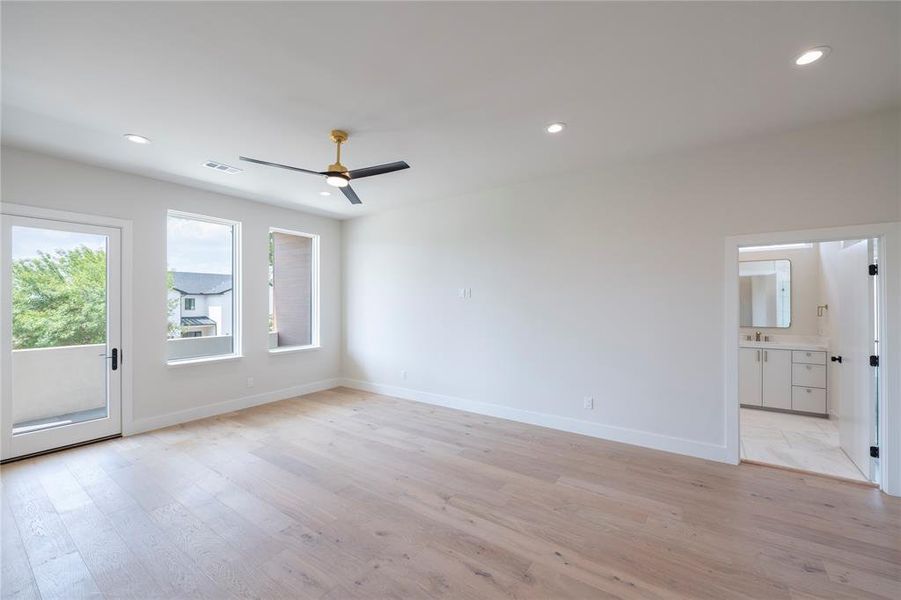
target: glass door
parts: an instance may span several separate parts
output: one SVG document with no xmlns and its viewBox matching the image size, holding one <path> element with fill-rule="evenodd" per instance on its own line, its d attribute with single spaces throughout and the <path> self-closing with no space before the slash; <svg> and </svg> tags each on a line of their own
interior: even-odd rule
<svg viewBox="0 0 901 600">
<path fill-rule="evenodd" d="M 4 460 L 111 436 L 121 433 L 121 388 L 120 229 L 88 224 L 6 215 L 2 217 L 2 414 L 2 456 Z"/>
</svg>

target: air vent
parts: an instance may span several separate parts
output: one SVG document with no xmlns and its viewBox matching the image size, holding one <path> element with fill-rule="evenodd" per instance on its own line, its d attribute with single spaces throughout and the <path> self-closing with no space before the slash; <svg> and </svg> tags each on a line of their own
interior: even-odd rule
<svg viewBox="0 0 901 600">
<path fill-rule="evenodd" d="M 206 167 L 217 171 L 229 174 L 235 174 L 243 171 L 242 170 L 229 165 L 210 160 L 205 162 L 204 165 Z"/>
</svg>

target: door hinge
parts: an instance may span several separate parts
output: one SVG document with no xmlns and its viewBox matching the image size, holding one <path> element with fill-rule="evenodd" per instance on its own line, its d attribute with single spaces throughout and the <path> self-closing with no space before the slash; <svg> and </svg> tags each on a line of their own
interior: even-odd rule
<svg viewBox="0 0 901 600">
<path fill-rule="evenodd" d="M 879 458 L 879 447 L 877 446 L 871 446 L 870 449 L 870 457 L 873 458 Z"/>
<path fill-rule="evenodd" d="M 871 355 L 869 358 L 869 363 L 871 367 L 878 367 L 879 365 L 879 356 L 877 355 Z"/>
<path fill-rule="evenodd" d="M 878 265 L 876 264 L 872 264 L 868 265 L 868 272 L 870 276 L 874 276 L 878 274 Z"/>
</svg>

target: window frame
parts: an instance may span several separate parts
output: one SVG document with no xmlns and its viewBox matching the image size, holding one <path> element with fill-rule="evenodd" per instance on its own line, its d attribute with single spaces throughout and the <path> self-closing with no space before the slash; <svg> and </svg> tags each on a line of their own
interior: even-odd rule
<svg viewBox="0 0 901 600">
<path fill-rule="evenodd" d="M 311 240 L 311 343 L 307 345 L 299 345 L 271 348 L 267 348 L 269 354 L 274 355 L 321 349 L 320 326 L 320 235 L 311 233 L 277 227 L 269 227 L 266 240 L 268 248 L 273 233 L 279 233 L 312 239 Z M 270 332 L 268 325 L 269 318 L 275 315 L 267 312 L 267 337 Z M 269 265 L 267 257 L 267 272 L 270 265 L 274 268 L 274 264 Z M 268 305 L 268 285 L 267 281 L 267 307 Z"/>
<path fill-rule="evenodd" d="M 172 209 L 167 209 L 166 214 L 167 225 L 170 217 L 200 221 L 232 227 L 232 333 L 233 341 L 231 353 L 171 360 L 166 361 L 167 366 L 178 366 L 243 359 L 243 314 L 242 297 L 243 293 L 242 278 L 242 222 L 234 220 Z M 168 252 L 169 244 L 167 229 L 166 242 L 166 273 L 168 273 Z"/>
<path fill-rule="evenodd" d="M 192 311 L 196 310 L 196 299 L 192 297 L 185 296 L 183 299 L 183 310 L 188 311 Z M 190 306 L 188 305 L 190 301 Z"/>
</svg>

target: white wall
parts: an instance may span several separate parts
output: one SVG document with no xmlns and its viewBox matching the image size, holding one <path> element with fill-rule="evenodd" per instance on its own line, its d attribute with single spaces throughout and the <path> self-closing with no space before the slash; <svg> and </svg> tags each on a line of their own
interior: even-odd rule
<svg viewBox="0 0 901 600">
<path fill-rule="evenodd" d="M 344 374 L 355 384 L 415 397 L 713 458 L 724 458 L 724 252 L 725 235 L 892 221 L 899 218 L 897 111 L 620 166 L 552 177 L 413 206 L 344 223 Z M 581 408 L 584 395 L 595 398 L 594 411 Z M 462 287 L 472 287 L 471 300 L 457 297 Z"/>
<path fill-rule="evenodd" d="M 2 148 L 2 200 L 134 220 L 134 329 L 134 416 L 142 427 L 158 426 L 252 394 L 277 396 L 280 390 L 330 380 L 342 372 L 349 381 L 383 384 L 383 389 L 432 401 L 457 401 L 464 407 L 713 458 L 723 457 L 723 237 L 734 234 L 898 220 L 901 204 L 898 186 L 898 113 L 884 114 L 619 166 L 537 180 L 413 206 L 345 223 L 11 148 Z M 244 223 L 244 359 L 234 362 L 174 368 L 165 366 L 165 210 L 170 208 L 238 220 Z M 271 224 L 322 235 L 322 350 L 268 356 L 267 233 Z M 344 307 L 345 346 L 340 354 L 342 296 Z M 581 408 L 586 394 L 596 398 L 593 412 Z M 458 298 L 460 287 L 472 287 L 471 299 Z M 255 377 L 256 388 L 244 387 L 248 376 Z"/>
<path fill-rule="evenodd" d="M 772 251 L 750 252 L 740 254 L 739 261 L 775 260 L 786 259 L 791 261 L 791 323 L 789 328 L 740 328 L 740 334 L 752 334 L 758 330 L 765 334 L 813 336 L 818 336 L 818 319 L 816 315 L 816 308 L 819 302 L 820 284 L 819 244 L 814 244 L 811 248 Z"/>
<path fill-rule="evenodd" d="M 341 263 L 340 224 L 335 220 L 87 165 L 5 146 L 2 150 L 2 200 L 7 202 L 128 219 L 134 221 L 133 347 L 125 349 L 125 360 L 130 362 L 134 372 L 133 400 L 135 428 L 154 427 L 214 411 L 213 403 L 233 408 L 238 400 L 252 395 L 274 399 L 283 391 L 330 381 L 339 376 L 341 327 Z M 243 358 L 237 361 L 176 367 L 166 366 L 166 209 L 173 209 L 239 221 L 243 223 Z M 320 350 L 274 356 L 268 355 L 268 230 L 272 225 L 321 235 L 321 318 L 322 346 Z M 255 387 L 247 388 L 246 378 L 254 377 Z"/>
</svg>

